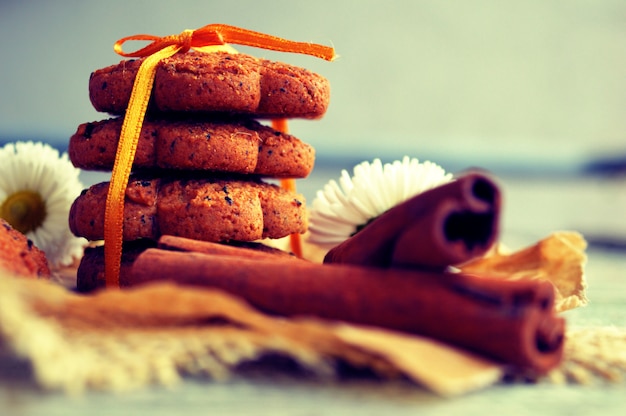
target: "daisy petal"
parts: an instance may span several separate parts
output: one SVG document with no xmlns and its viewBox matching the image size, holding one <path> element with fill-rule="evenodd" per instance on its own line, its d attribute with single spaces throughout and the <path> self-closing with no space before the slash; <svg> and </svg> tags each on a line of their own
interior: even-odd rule
<svg viewBox="0 0 626 416">
<path fill-rule="evenodd" d="M 72 203 L 82 190 L 83 186 L 78 177 L 81 170 L 74 167 L 69 160 L 67 154 L 60 155 L 58 151 L 47 144 L 30 142 L 22 142 L 10 143 L 0 149 L 0 207 L 12 195 L 18 192 L 29 191 L 39 195 L 45 204 L 45 217 L 39 227 L 25 234 L 36 246 L 45 252 L 48 261 L 52 267 L 70 264 L 76 258 L 80 256 L 86 243 L 86 239 L 74 237 L 68 226 L 69 211 Z"/>
<path fill-rule="evenodd" d="M 361 226 L 396 205 L 418 194 L 452 180 L 452 175 L 436 164 L 428 161 L 420 163 L 418 159 L 406 157 L 384 165 L 379 158 L 370 162 L 364 161 L 354 167 L 352 177 L 344 169 L 338 181 L 332 180 L 327 183 L 322 190 L 318 191 L 311 207 L 309 231 L 309 240 L 314 243 L 331 247 L 340 243 L 351 236 Z"/>
</svg>

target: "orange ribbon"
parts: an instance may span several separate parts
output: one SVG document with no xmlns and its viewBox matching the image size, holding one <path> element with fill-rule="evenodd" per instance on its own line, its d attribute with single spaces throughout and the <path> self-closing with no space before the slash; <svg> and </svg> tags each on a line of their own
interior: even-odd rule
<svg viewBox="0 0 626 416">
<path fill-rule="evenodd" d="M 295 233 L 289 235 L 290 246 L 291 250 L 296 257 L 301 258 L 303 257 L 301 234 Z M 285 133 L 289 133 L 289 131 L 287 119 L 282 118 L 272 120 L 272 128 L 278 131 Z M 282 188 L 292 192 L 296 192 L 296 183 L 295 179 L 291 178 L 287 178 L 285 179 L 281 179 L 280 182 Z"/>
<path fill-rule="evenodd" d="M 185 30 L 181 34 L 162 37 L 142 34 L 125 37 L 117 41 L 114 46 L 115 52 L 124 57 L 145 57 L 153 54 L 169 46 L 174 46 L 184 53 L 191 48 L 195 48 L 213 45 L 235 44 L 260 48 L 282 52 L 296 53 L 309 55 L 330 61 L 336 59 L 335 50 L 331 47 L 305 42 L 297 42 L 262 33 L 224 24 L 210 24 L 195 30 Z M 123 52 L 122 47 L 124 43 L 131 40 L 144 41 L 152 41 L 149 45 L 133 52 Z"/>
<path fill-rule="evenodd" d="M 138 70 L 123 123 L 106 201 L 104 235 L 105 243 L 105 279 L 107 288 L 119 288 L 119 277 L 122 251 L 125 191 L 129 180 L 136 149 L 148 104 L 158 63 L 162 60 L 179 52 L 186 52 L 190 49 L 218 45 L 235 44 L 256 47 L 275 51 L 305 54 L 331 61 L 336 57 L 334 49 L 326 46 L 303 42 L 296 42 L 261 33 L 223 24 L 211 24 L 195 30 L 185 30 L 181 34 L 162 37 L 142 34 L 125 37 L 114 43 L 114 51 L 123 57 L 146 57 Z M 148 45 L 133 52 L 123 52 L 123 44 L 131 40 L 152 42 Z"/>
</svg>

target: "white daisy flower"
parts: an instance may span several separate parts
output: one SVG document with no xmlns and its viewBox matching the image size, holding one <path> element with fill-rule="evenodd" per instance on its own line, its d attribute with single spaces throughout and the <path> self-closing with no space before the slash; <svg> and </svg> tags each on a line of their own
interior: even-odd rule
<svg viewBox="0 0 626 416">
<path fill-rule="evenodd" d="M 371 163 L 363 162 L 354 167 L 354 174 L 351 178 L 347 171 L 343 170 L 338 183 L 332 179 L 322 190 L 318 191 L 311 207 L 309 222 L 309 235 L 308 240 L 312 243 L 330 248 L 341 243 L 355 233 L 369 222 L 392 207 L 420 193 L 452 180 L 452 174 L 446 173 L 444 169 L 436 164 L 428 161 L 420 163 L 417 159 L 406 156 L 401 160 L 383 165 L 378 158 Z"/>
<path fill-rule="evenodd" d="M 28 142 L 17 142 L 5 145 L 0 151 L 0 216 L 25 235 L 39 248 L 44 251 L 51 267 L 67 266 L 82 255 L 86 239 L 74 237 L 69 228 L 68 219 L 71 204 L 84 188 L 78 177 L 80 171 L 71 164 L 66 153 L 60 156 L 58 151 L 47 144 Z"/>
</svg>

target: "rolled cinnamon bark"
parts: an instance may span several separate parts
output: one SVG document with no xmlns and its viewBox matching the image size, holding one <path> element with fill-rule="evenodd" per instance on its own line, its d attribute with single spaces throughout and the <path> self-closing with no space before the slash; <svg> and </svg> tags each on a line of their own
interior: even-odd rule
<svg viewBox="0 0 626 416">
<path fill-rule="evenodd" d="M 203 241 L 176 236 L 168 235 L 164 235 L 159 238 L 157 247 L 168 250 L 175 251 L 194 252 L 218 255 L 242 256 L 251 259 L 275 259 L 277 255 L 284 259 L 298 259 L 293 255 L 285 251 L 255 242 L 239 242 L 219 243 Z"/>
<path fill-rule="evenodd" d="M 76 291 L 84 293 L 106 288 L 106 284 L 104 268 L 104 246 L 101 245 L 93 247 L 87 247 L 76 272 Z M 133 263 L 140 254 L 147 249 L 156 247 L 156 242 L 148 239 L 125 242 L 124 241 L 120 267 L 120 287 L 125 287 L 129 286 L 128 280 Z"/>
<path fill-rule="evenodd" d="M 444 268 L 450 265 L 459 264 L 484 254 L 497 239 L 499 231 L 499 219 L 501 200 L 499 188 L 489 176 L 476 172 L 466 174 L 448 183 L 420 194 L 390 209 L 347 240 L 330 250 L 325 257 L 324 263 L 344 263 L 374 267 Z"/>
<path fill-rule="evenodd" d="M 257 242 L 233 242 L 226 244 L 209 242 L 168 235 L 163 235 L 158 242 L 146 239 L 124 242 L 123 247 L 120 275 L 120 287 L 127 287 L 131 268 L 133 263 L 140 254 L 147 249 L 156 247 L 173 251 L 194 252 L 226 256 L 238 256 L 250 259 L 274 259 L 278 258 L 304 261 L 287 252 Z M 104 246 L 87 248 L 82 258 L 76 274 L 77 291 L 84 293 L 105 288 L 106 284 L 104 273 Z"/>
<path fill-rule="evenodd" d="M 159 249 L 149 249 L 137 258 L 131 272 L 130 284 L 137 285 L 156 280 L 170 280 L 183 284 L 199 285 L 222 289 L 243 298 L 256 307 L 266 312 L 288 316 L 305 315 L 382 327 L 428 336 L 478 352 L 511 365 L 516 368 L 541 374 L 556 366 L 561 359 L 563 344 L 564 320 L 553 313 L 554 290 L 549 282 L 534 280 L 505 281 L 460 274 L 447 274 L 410 270 L 368 268 L 346 265 L 322 265 L 296 260 L 252 260 L 236 256 L 221 256 L 198 253 L 173 252 Z"/>
</svg>

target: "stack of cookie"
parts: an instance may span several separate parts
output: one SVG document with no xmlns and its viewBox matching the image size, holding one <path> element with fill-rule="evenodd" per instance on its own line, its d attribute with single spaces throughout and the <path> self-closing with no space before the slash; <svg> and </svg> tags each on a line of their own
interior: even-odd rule
<svg viewBox="0 0 626 416">
<path fill-rule="evenodd" d="M 146 119 L 143 125 L 125 198 L 123 234 L 125 245 L 151 244 L 164 234 L 214 242 L 251 241 L 267 238 L 279 238 L 307 230 L 306 204 L 302 196 L 263 179 L 268 178 L 304 178 L 312 171 L 314 160 L 314 148 L 295 137 L 275 130 L 257 120 L 284 118 L 321 118 L 327 109 L 330 89 L 326 79 L 305 69 L 257 58 L 245 54 L 188 52 L 175 55 L 159 63 Z M 90 99 L 96 110 L 120 117 L 80 125 L 70 140 L 68 152 L 74 165 L 82 169 L 110 171 L 113 167 L 124 114 L 141 60 L 126 60 L 91 74 L 89 85 Z M 72 232 L 91 241 L 104 239 L 105 204 L 109 183 L 105 182 L 91 186 L 76 199 L 71 209 L 69 221 Z M 104 284 L 103 270 L 97 270 L 98 276 L 82 276 Z M 85 257 L 102 255 L 87 251 Z M 79 267 L 79 286 L 82 273 Z"/>
</svg>

